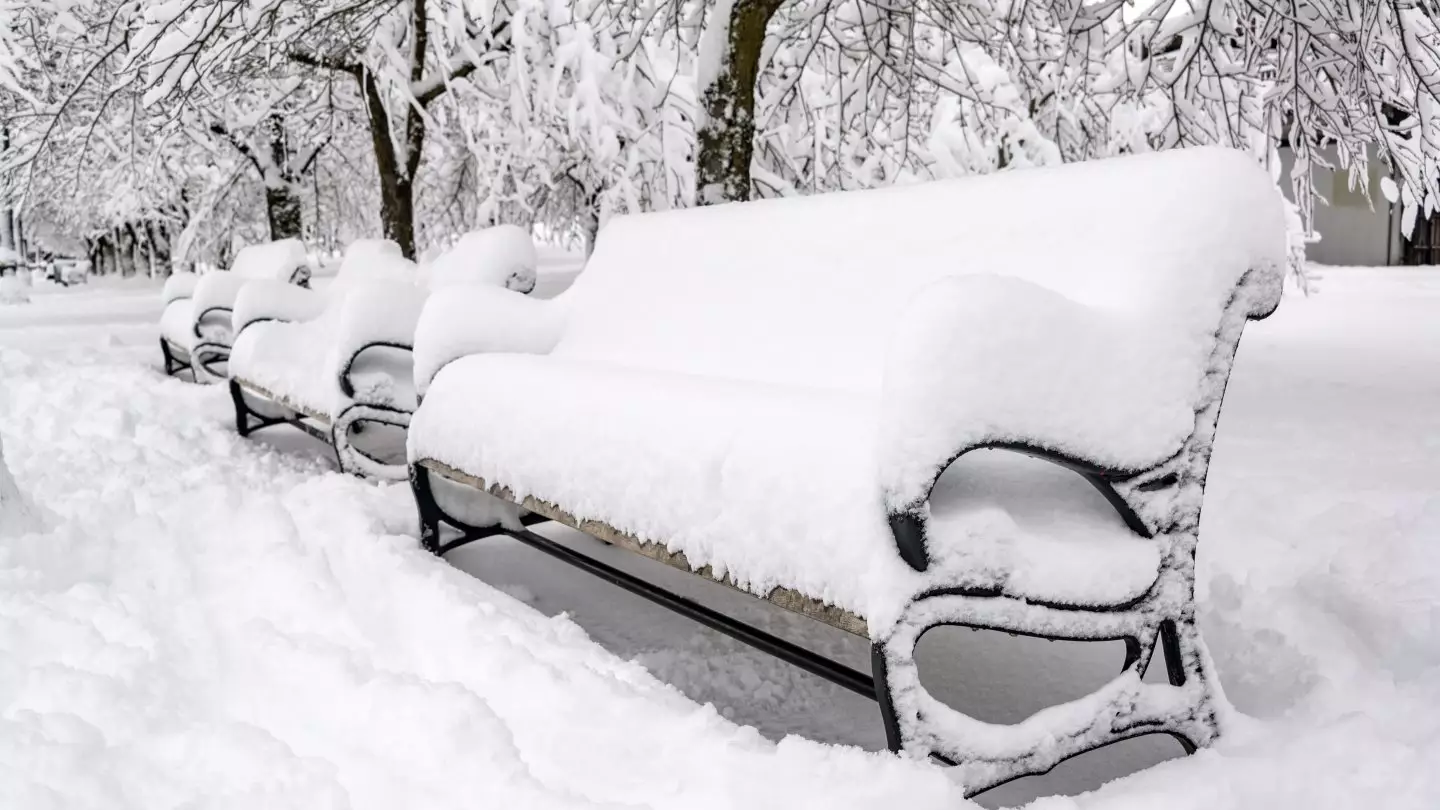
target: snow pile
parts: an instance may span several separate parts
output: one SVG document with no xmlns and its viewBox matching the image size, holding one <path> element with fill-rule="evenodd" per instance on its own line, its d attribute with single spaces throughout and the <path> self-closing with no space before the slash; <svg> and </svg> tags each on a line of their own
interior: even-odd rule
<svg viewBox="0 0 1440 810">
<path fill-rule="evenodd" d="M 18 270 L 0 276 L 0 304 L 25 304 L 30 302 L 28 274 Z"/>
<path fill-rule="evenodd" d="M 34 508 L 29 499 L 19 490 L 9 466 L 4 457 L 3 443 L 0 443 L 0 538 L 11 537 L 40 529 L 40 524 Z"/>
<path fill-rule="evenodd" d="M 1223 318 L 1266 315 L 1278 304 L 1286 249 L 1281 199 L 1264 171 L 1238 151 L 1195 149 L 917 186 L 624 217 L 607 226 L 584 273 L 564 298 L 563 325 L 548 357 L 478 356 L 454 363 L 436 376 L 409 433 L 411 459 L 434 459 L 676 550 L 761 594 L 780 584 L 864 616 L 882 634 L 911 595 L 938 586 L 1004 587 L 1013 595 L 1058 602 L 1054 576 L 1020 577 L 994 559 L 973 572 L 931 535 L 932 556 L 956 563 L 917 575 L 897 557 L 886 516 L 923 498 L 937 470 L 953 455 L 981 440 L 1029 442 L 1113 467 L 1145 469 L 1175 454 L 1213 390 L 1204 385 Z M 422 329 L 421 368 L 434 369 L 462 345 L 485 345 L 492 329 L 450 317 L 446 326 Z M 1139 198 L 1123 245 L 1093 238 Z M 1070 588 L 1086 604 L 1105 604 L 1105 583 L 1085 580 Z M 1036 221 L 1047 223 L 1046 239 L 1032 238 Z"/>
</svg>

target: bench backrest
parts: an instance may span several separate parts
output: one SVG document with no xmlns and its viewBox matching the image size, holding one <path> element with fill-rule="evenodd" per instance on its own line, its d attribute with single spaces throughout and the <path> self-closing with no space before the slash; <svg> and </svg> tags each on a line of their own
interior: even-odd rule
<svg viewBox="0 0 1440 810">
<path fill-rule="evenodd" d="M 302 271 L 308 279 L 308 256 L 304 244 L 298 239 L 292 238 L 248 246 L 237 253 L 231 265 L 231 272 L 248 279 L 276 280 L 286 282 L 294 282 L 298 271 Z"/>
<path fill-rule="evenodd" d="M 593 256 L 567 297 L 571 317 L 555 353 L 635 366 L 722 377 L 865 391 L 879 390 L 888 338 L 905 306 L 930 283 L 948 276 L 988 273 L 1022 278 L 1089 306 L 1146 322 L 1165 337 L 1211 335 L 1242 276 L 1253 267 L 1280 267 L 1285 257 L 1283 210 L 1272 180 L 1248 155 L 1216 148 L 1199 148 L 883 189 L 619 217 L 602 230 Z"/>
<path fill-rule="evenodd" d="M 417 265 L 404 257 L 398 244 L 392 241 L 380 239 L 360 239 L 347 246 L 340 266 L 333 280 L 327 289 L 327 294 L 338 300 L 353 287 L 375 283 L 415 284 L 417 277 Z"/>
</svg>

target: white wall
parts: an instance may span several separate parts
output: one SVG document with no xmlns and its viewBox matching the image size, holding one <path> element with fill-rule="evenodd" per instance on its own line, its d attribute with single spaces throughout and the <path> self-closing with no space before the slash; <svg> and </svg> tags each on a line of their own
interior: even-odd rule
<svg viewBox="0 0 1440 810">
<path fill-rule="evenodd" d="M 1329 202 L 1317 200 L 1314 207 L 1314 228 L 1321 236 L 1321 240 L 1309 247 L 1308 256 L 1312 261 L 1330 265 L 1384 266 L 1400 261 L 1398 217 L 1392 216 L 1390 205 L 1381 192 L 1379 186 L 1384 167 L 1380 160 L 1372 154 L 1369 167 L 1369 181 L 1373 204 L 1361 192 L 1348 190 L 1348 175 L 1345 171 L 1335 172 L 1318 168 L 1314 170 L 1314 182 L 1317 193 Z M 1287 195 L 1291 194 L 1288 173 L 1293 162 L 1293 153 L 1285 148 L 1281 153 L 1283 174 L 1281 184 Z"/>
</svg>

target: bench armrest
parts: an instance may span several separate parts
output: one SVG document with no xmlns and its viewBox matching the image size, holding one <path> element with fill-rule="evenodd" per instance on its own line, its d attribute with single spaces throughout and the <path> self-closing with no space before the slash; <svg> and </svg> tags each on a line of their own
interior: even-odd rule
<svg viewBox="0 0 1440 810">
<path fill-rule="evenodd" d="M 196 285 L 200 277 L 196 273 L 184 272 L 174 272 L 167 279 L 162 289 L 162 305 L 167 306 L 175 301 L 193 297 Z"/>
<path fill-rule="evenodd" d="M 1134 315 L 1097 310 L 1020 279 L 986 275 L 951 277 L 929 286 L 911 302 L 897 326 L 887 354 L 879 433 L 880 485 L 890 513 L 912 512 L 925 502 L 937 477 L 955 458 L 970 450 L 987 446 L 1035 449 L 1093 470 L 1119 474 L 1144 471 L 1176 454 L 1195 430 L 1197 401 L 1206 372 L 1207 350 L 1199 344 L 1168 345 Z"/>
<path fill-rule="evenodd" d="M 438 372 L 449 363 L 471 354 L 494 353 L 547 354 L 559 340 L 566 318 L 565 295 L 549 300 L 531 298 L 521 293 L 489 285 L 465 284 L 445 286 L 430 297 L 423 310 L 415 334 L 415 382 L 417 391 L 422 395 Z"/>
<path fill-rule="evenodd" d="M 194 315 L 197 323 L 207 314 L 218 311 L 233 312 L 239 291 L 252 280 L 231 272 L 223 272 L 212 272 L 200 277 L 194 288 Z"/>
<path fill-rule="evenodd" d="M 330 299 L 324 294 L 277 280 L 246 280 L 234 300 L 232 318 L 233 334 L 237 336 L 250 324 L 270 320 L 297 322 L 312 320 L 322 315 Z"/>
<path fill-rule="evenodd" d="M 358 397 L 352 373 L 356 370 L 356 361 L 370 349 L 381 348 L 409 351 L 413 348 L 416 327 L 427 298 L 427 292 L 414 285 L 395 282 L 370 282 L 350 288 L 340 306 L 339 324 L 332 355 L 342 393 L 352 399 L 365 399 L 363 390 Z M 407 372 L 406 379 L 397 381 L 407 389 L 411 381 Z"/>
</svg>

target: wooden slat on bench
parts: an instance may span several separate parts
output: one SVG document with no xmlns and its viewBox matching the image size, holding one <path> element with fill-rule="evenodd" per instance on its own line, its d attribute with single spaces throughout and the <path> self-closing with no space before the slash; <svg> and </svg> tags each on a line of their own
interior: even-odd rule
<svg viewBox="0 0 1440 810">
<path fill-rule="evenodd" d="M 823 603 L 787 588 L 776 588 L 762 597 L 742 588 L 728 577 L 717 577 L 709 565 L 695 569 L 683 553 L 670 551 L 660 544 L 644 541 L 599 521 L 577 518 L 555 504 L 529 496 L 519 500 L 508 487 L 488 484 L 483 480 L 437 461 L 427 459 L 418 462 L 422 466 L 443 477 L 481 491 L 626 550 L 731 588 L 754 598 L 761 598 L 782 608 L 863 638 L 868 638 L 867 621 L 852 612 Z"/>
<path fill-rule="evenodd" d="M 287 398 L 276 394 L 261 386 L 240 378 L 234 378 L 241 387 L 254 394 L 269 400 L 301 415 L 325 425 L 329 425 L 332 421 L 329 416 L 296 404 Z"/>
</svg>

